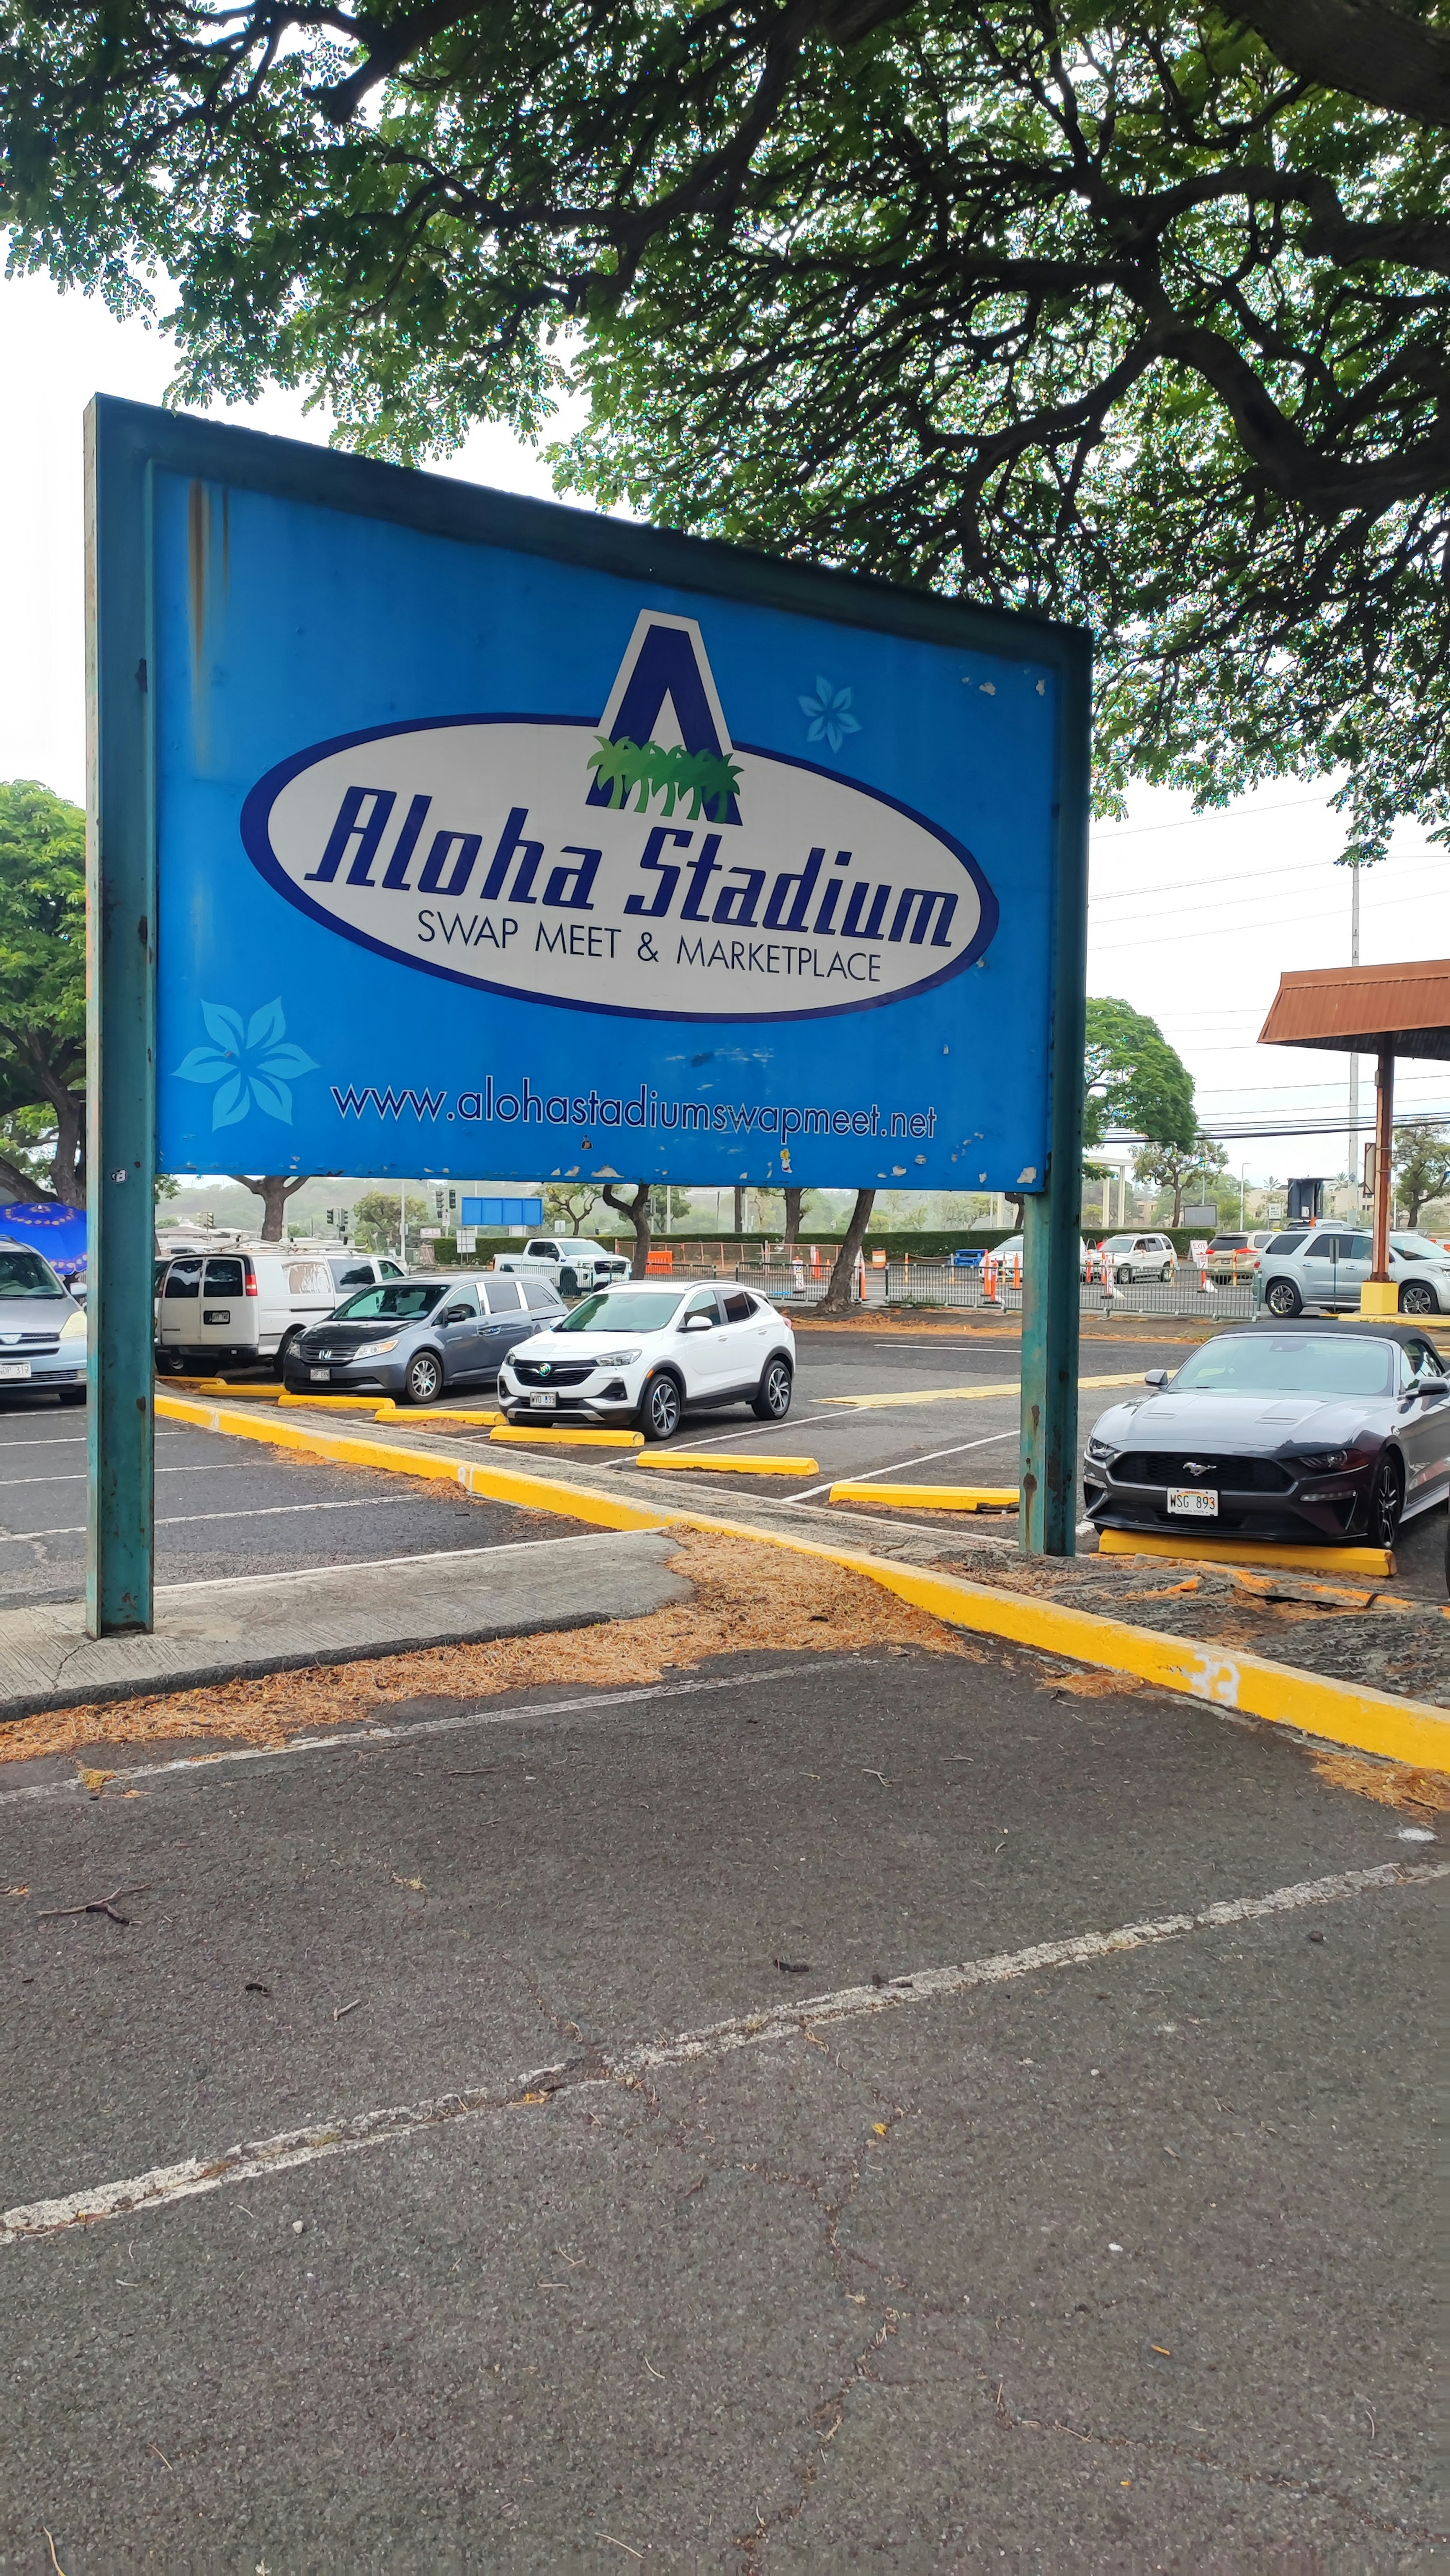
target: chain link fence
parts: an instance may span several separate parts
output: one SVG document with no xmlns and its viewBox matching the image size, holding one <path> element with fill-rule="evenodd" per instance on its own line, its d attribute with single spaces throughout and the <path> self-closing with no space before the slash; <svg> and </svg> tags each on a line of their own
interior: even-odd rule
<svg viewBox="0 0 1450 2576">
<path fill-rule="evenodd" d="M 988 1313 L 1021 1313 L 1022 1291 L 1003 1268 L 899 1258 L 883 1264 L 867 1264 L 861 1282 L 867 1307 L 982 1310 Z M 1099 1280 L 1080 1283 L 1080 1307 L 1083 1314 L 1178 1318 L 1204 1321 L 1249 1319 L 1254 1311 L 1252 1283 L 1246 1281 L 1204 1287 L 1193 1263 L 1179 1263 L 1172 1280 L 1126 1281 L 1109 1289 Z M 779 1305 L 810 1306 L 824 1297 L 830 1272 L 813 1273 L 808 1263 L 739 1264 L 733 1273 L 740 1284 L 753 1285 Z"/>
</svg>

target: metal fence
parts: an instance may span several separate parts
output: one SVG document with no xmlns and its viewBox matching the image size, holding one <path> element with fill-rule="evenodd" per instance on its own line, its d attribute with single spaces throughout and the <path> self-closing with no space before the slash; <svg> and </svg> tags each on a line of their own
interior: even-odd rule
<svg viewBox="0 0 1450 2576">
<path fill-rule="evenodd" d="M 989 1314 L 1021 1313 L 1022 1290 L 1001 1273 L 923 1259 L 901 1259 L 878 1265 L 868 1263 L 860 1280 L 866 1306 L 980 1310 Z M 1080 1284 L 1080 1308 L 1084 1315 L 1155 1316 L 1209 1321 L 1247 1319 L 1254 1311 L 1251 1282 L 1202 1287 L 1197 1267 L 1178 1263 L 1172 1281 L 1137 1281 L 1106 1288 L 1099 1280 Z M 825 1295 L 829 1272 L 813 1273 L 808 1264 L 741 1265 L 734 1272 L 740 1283 L 754 1285 L 775 1302 L 807 1307 Z"/>
</svg>

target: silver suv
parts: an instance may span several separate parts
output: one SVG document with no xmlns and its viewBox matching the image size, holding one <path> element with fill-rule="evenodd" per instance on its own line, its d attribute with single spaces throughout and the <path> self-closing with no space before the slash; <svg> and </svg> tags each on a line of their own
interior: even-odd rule
<svg viewBox="0 0 1450 2576">
<path fill-rule="evenodd" d="M 1263 1254 L 1256 1277 L 1256 1299 L 1276 1317 L 1291 1318 L 1310 1308 L 1358 1312 L 1361 1286 L 1370 1278 L 1374 1238 L 1367 1228 L 1337 1224 L 1288 1231 L 1275 1235 Z M 1404 1231 L 1390 1234 L 1390 1278 L 1399 1288 L 1399 1309 L 1405 1315 L 1450 1314 L 1450 1252 L 1425 1235 Z"/>
</svg>

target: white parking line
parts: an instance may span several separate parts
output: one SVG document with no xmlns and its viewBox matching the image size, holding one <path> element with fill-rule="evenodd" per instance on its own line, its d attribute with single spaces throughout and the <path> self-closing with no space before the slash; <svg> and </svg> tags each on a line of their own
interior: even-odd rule
<svg viewBox="0 0 1450 2576">
<path fill-rule="evenodd" d="M 159 1528 L 170 1526 L 190 1526 L 198 1523 L 243 1518 L 287 1515 L 305 1512 L 376 1508 L 388 1497 L 371 1497 L 352 1500 L 302 1503 L 285 1506 L 257 1507 L 241 1510 L 158 1517 L 152 1526 Z M 54 1536 L 84 1534 L 84 1524 L 79 1526 L 30 1532 L 0 1534 L 0 1544 L 20 1543 Z"/>
<path fill-rule="evenodd" d="M 363 1728 L 341 1728 L 316 1736 L 296 1736 L 279 1745 L 234 1748 L 125 1769 L 123 1782 L 203 1775 L 232 1765 L 284 1761 L 366 1745 L 397 1746 L 414 1740 L 484 1728 L 503 1728 L 558 1719 L 581 1724 L 599 1712 L 635 1704 L 756 1687 L 780 1678 L 795 1678 L 825 1669 L 828 1658 L 798 1657 L 788 1665 L 737 1675 L 714 1676 L 632 1686 L 572 1699 L 514 1705 L 503 1710 L 487 1707 L 392 1726 L 380 1721 Z M 0 1793 L 0 1807 L 89 1794 L 77 1773 L 63 1778 Z M 869 1667 L 876 1659 L 862 1654 L 856 1663 Z M 578 1544 L 574 1539 L 553 1544 Z"/>
<path fill-rule="evenodd" d="M 942 2000 L 1049 1970 L 1105 1961 L 1125 1952 L 1447 1876 L 1450 1863 L 1390 1863 L 1281 1887 L 1265 1896 L 1220 1901 L 1197 1912 L 1129 1923 L 1107 1932 L 1087 1933 L 893 1979 L 884 1986 L 853 1987 L 740 2015 L 658 2043 L 602 2053 L 573 2082 L 631 2084 L 671 2066 L 723 2059 L 742 2048 L 808 2035 L 823 2026 Z M 412 2105 L 392 2106 L 283 2133 L 73 2193 L 14 2207 L 0 2216 L 0 2247 L 54 2236 L 122 2214 L 128 2217 L 279 2172 L 402 2140 L 443 2125 L 520 2104 L 520 2098 L 546 2103 L 572 2083 L 569 2066 L 556 2063 L 519 2076 L 511 2088 L 477 2086 Z"/>
<path fill-rule="evenodd" d="M 974 1441 L 911 1457 L 906 1460 L 866 1471 L 872 1481 L 910 1467 L 932 1462 L 938 1459 L 961 1454 L 988 1446 L 1018 1442 L 1020 1434 L 1016 1426 L 1000 1434 L 988 1435 Z M 791 1503 L 801 1502 L 829 1489 L 831 1485 L 845 1479 L 833 1477 L 820 1484 L 782 1499 Z"/>
<path fill-rule="evenodd" d="M 252 1459 L 234 1460 L 224 1458 L 170 1467 L 156 1467 L 155 1475 L 201 1472 L 209 1473 L 230 1472 L 267 1462 Z M 0 1476 L 0 1492 L 40 1482 L 87 1481 L 86 1471 L 71 1471 L 64 1474 L 50 1477 L 34 1476 L 7 1478 Z"/>
</svg>

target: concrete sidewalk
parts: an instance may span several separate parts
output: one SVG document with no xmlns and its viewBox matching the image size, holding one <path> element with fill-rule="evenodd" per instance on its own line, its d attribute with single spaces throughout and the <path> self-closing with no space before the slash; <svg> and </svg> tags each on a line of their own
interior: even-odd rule
<svg viewBox="0 0 1450 2576">
<path fill-rule="evenodd" d="M 219 1579 L 157 1588 L 155 1633 L 97 1640 L 86 1637 L 82 1603 L 53 1604 L 0 1613 L 0 1720 L 166 1689 L 181 1689 L 310 1664 L 327 1664 L 418 1649 L 639 1617 L 688 1596 L 691 1586 L 667 1565 L 679 1542 L 668 1533 L 603 1531 L 267 1576 Z"/>
</svg>

